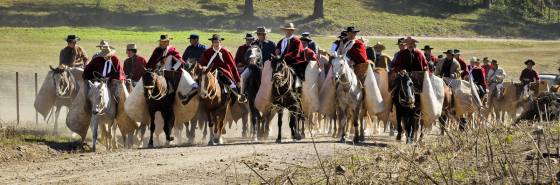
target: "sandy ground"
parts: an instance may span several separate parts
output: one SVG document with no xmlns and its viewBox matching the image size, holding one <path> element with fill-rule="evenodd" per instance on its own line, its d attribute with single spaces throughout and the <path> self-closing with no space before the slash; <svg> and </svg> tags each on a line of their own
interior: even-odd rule
<svg viewBox="0 0 560 185">
<path fill-rule="evenodd" d="M 237 184 L 260 183 L 260 178 L 247 165 L 255 170 L 266 179 L 276 177 L 295 165 L 301 165 L 305 166 L 317 164 L 318 160 L 312 140 L 308 138 L 294 143 L 290 138 L 287 123 L 283 128 L 284 144 L 274 144 L 278 127 L 273 123 L 270 139 L 263 142 L 255 143 L 241 137 L 241 124 L 234 125 L 225 137 L 226 144 L 221 146 L 205 146 L 206 140 L 202 140 L 201 132 L 197 131 L 197 138 L 199 144 L 192 146 L 179 145 L 165 148 L 147 149 L 121 149 L 114 151 L 102 151 L 95 153 L 66 154 L 39 162 L 29 161 L 16 162 L 0 165 L 0 184 L 228 184 L 233 183 Z M 338 139 L 323 135 L 316 137 L 316 147 L 320 157 L 324 158 L 343 153 L 347 154 L 355 150 L 365 150 L 370 147 L 385 147 L 389 144 L 398 144 L 385 133 L 367 139 L 367 143 L 360 146 L 338 143 Z"/>
</svg>

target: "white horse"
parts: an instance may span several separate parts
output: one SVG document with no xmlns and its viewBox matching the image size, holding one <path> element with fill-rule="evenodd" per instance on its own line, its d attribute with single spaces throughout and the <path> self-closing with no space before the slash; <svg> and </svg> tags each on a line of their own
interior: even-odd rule
<svg viewBox="0 0 560 185">
<path fill-rule="evenodd" d="M 340 125 L 338 129 L 339 131 L 340 142 L 345 142 L 347 123 L 348 118 L 352 118 L 353 125 L 355 130 L 353 141 L 357 143 L 364 139 L 364 127 L 363 123 L 359 128 L 359 121 L 363 116 L 362 106 L 364 94 L 361 88 L 360 89 L 358 78 L 348 63 L 348 59 L 343 55 L 335 58 L 332 62 L 332 71 L 336 89 L 336 94 L 337 108 L 340 115 Z"/>
<path fill-rule="evenodd" d="M 91 117 L 90 126 L 92 130 L 92 134 L 93 152 L 97 151 L 96 150 L 96 146 L 98 134 L 98 128 L 101 127 L 102 135 L 102 142 L 109 150 L 117 147 L 116 142 L 115 135 L 116 129 L 116 125 L 113 124 L 117 109 L 115 100 L 113 95 L 109 91 L 109 87 L 107 84 L 107 79 L 100 79 L 102 80 L 90 81 L 88 80 L 89 89 L 88 94 L 88 99 L 91 104 Z"/>
</svg>

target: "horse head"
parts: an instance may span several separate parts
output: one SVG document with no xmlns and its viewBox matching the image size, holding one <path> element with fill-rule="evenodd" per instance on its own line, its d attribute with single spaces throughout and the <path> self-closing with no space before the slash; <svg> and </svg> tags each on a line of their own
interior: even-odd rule
<svg viewBox="0 0 560 185">
<path fill-rule="evenodd" d="M 247 50 L 244 56 L 245 61 L 250 65 L 253 65 L 262 66 L 263 62 L 262 53 L 261 49 L 257 46 L 255 45 L 251 45 Z"/>
<path fill-rule="evenodd" d="M 88 98 L 91 103 L 91 110 L 92 114 L 97 115 L 101 115 L 105 114 L 110 102 L 110 96 L 108 86 L 107 87 L 108 78 L 99 78 L 101 79 L 92 80 L 88 80 L 89 85 Z"/>
<path fill-rule="evenodd" d="M 396 78 L 396 79 L 394 87 L 396 88 L 397 92 L 396 96 L 400 105 L 406 107 L 411 108 L 415 106 L 415 101 L 414 88 L 412 79 L 408 73 L 399 73 Z"/>
<path fill-rule="evenodd" d="M 147 69 L 144 71 L 146 71 L 142 78 L 142 80 L 145 92 L 145 96 L 147 99 L 158 100 L 159 100 L 164 97 L 167 93 L 167 84 L 165 80 L 157 70 L 151 69 Z"/>
<path fill-rule="evenodd" d="M 72 75 L 69 71 L 67 66 L 62 64 L 57 67 L 58 68 L 52 68 L 54 67 L 50 66 L 49 67 L 52 72 L 52 76 L 54 85 L 56 88 L 56 95 L 61 98 L 68 98 L 71 96 L 72 92 L 74 89 L 74 80 Z"/>
<path fill-rule="evenodd" d="M 291 70 L 283 59 L 279 56 L 273 56 L 271 61 L 272 73 L 272 78 L 273 86 L 276 88 L 289 87 L 293 81 L 293 77 L 291 71 Z"/>
<path fill-rule="evenodd" d="M 215 98 L 220 96 L 220 89 L 219 84 L 217 78 L 218 73 L 217 70 L 212 71 L 205 67 L 200 66 L 198 71 L 198 80 L 200 84 L 199 90 L 199 94 L 202 99 L 207 99 L 211 100 Z"/>
</svg>

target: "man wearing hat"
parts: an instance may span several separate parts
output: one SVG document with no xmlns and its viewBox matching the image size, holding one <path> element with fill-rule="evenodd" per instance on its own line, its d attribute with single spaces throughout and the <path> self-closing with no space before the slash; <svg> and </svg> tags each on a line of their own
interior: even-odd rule
<svg viewBox="0 0 560 185">
<path fill-rule="evenodd" d="M 121 66 L 118 58 L 115 54 L 115 52 L 112 48 L 107 41 L 102 40 L 99 45 L 96 46 L 100 48 L 100 51 L 93 56 L 91 61 L 85 66 L 83 74 L 83 80 L 94 80 L 99 78 L 103 78 L 107 77 L 111 80 L 125 80 L 124 72 Z"/>
<path fill-rule="evenodd" d="M 491 68 L 486 76 L 486 80 L 488 84 L 489 93 L 489 102 L 491 102 L 491 98 L 498 97 L 501 95 L 501 91 L 503 86 L 502 83 L 506 76 L 506 72 L 498 65 L 498 61 L 496 60 L 492 60 L 491 63 Z"/>
<path fill-rule="evenodd" d="M 173 40 L 167 35 L 160 35 L 159 46 L 155 48 L 146 66 L 146 68 L 154 69 L 158 69 L 163 68 L 161 69 L 167 70 L 176 71 L 182 68 L 185 63 L 179 53 L 175 47 L 170 45 L 170 40 Z"/>
<path fill-rule="evenodd" d="M 425 57 L 429 64 L 432 63 L 433 63 L 433 66 L 434 64 L 435 66 L 438 61 L 437 57 L 432 53 L 433 48 L 429 45 L 425 45 L 423 49 L 420 50 L 423 50 Z"/>
<path fill-rule="evenodd" d="M 209 39 L 212 43 L 211 47 L 204 52 L 199 62 L 200 65 L 207 67 L 207 70 L 219 70 L 218 76 L 218 80 L 225 86 L 234 91 L 237 92 L 237 101 L 242 102 L 246 101 L 244 95 L 239 95 L 240 89 L 238 88 L 238 84 L 240 81 L 240 77 L 235 63 L 231 53 L 222 45 L 223 38 L 219 34 L 215 34 Z"/>
<path fill-rule="evenodd" d="M 484 57 L 482 62 L 483 62 L 482 66 L 481 67 L 485 70 L 486 74 L 485 74 L 486 76 L 491 68 L 490 61 L 488 57 Z"/>
<path fill-rule="evenodd" d="M 335 40 L 331 46 L 330 51 L 331 56 L 335 57 L 339 54 L 337 52 L 340 42 L 345 43 L 347 35 L 346 31 L 342 31 L 338 37 L 337 36 L 337 40 Z"/>
<path fill-rule="evenodd" d="M 387 48 L 380 42 L 377 42 L 376 45 L 372 46 L 375 51 L 375 56 L 376 54 L 375 61 L 375 67 L 378 68 L 383 68 L 387 70 L 388 72 L 388 65 L 392 60 L 392 58 L 388 55 L 382 52 Z"/>
<path fill-rule="evenodd" d="M 257 35 L 257 40 L 252 45 L 256 45 L 261 49 L 263 62 L 271 59 L 272 55 L 275 51 L 276 47 L 276 44 L 272 41 L 267 39 L 267 34 L 269 31 L 266 27 L 262 26 L 264 27 L 257 27 L 257 29 L 255 32 Z"/>
<path fill-rule="evenodd" d="M 389 70 L 392 71 L 395 63 L 396 63 L 398 56 L 399 52 L 404 51 L 402 50 L 406 50 L 406 46 L 407 46 L 405 42 L 404 43 L 405 38 L 399 38 L 396 45 L 397 45 L 399 49 L 400 50 L 395 53 L 394 52 L 394 56 L 393 59 L 389 65 Z"/>
<path fill-rule="evenodd" d="M 317 54 L 313 49 L 309 47 L 309 43 L 313 42 L 312 41 L 309 37 L 302 36 L 301 40 L 304 48 L 303 57 L 304 55 L 304 61 L 308 62 L 311 61 L 317 61 Z"/>
<path fill-rule="evenodd" d="M 529 60 L 525 61 L 526 68 L 522 71 L 520 76 L 519 79 L 520 80 L 522 84 L 526 85 L 532 82 L 538 82 L 540 79 L 538 72 L 533 69 L 535 62 L 531 59 L 527 59 Z"/>
<path fill-rule="evenodd" d="M 251 33 L 246 33 L 245 40 L 245 44 L 242 45 L 238 47 L 235 57 L 234 61 L 236 62 L 237 66 L 245 66 L 247 62 L 246 60 L 245 62 L 245 53 L 246 53 L 248 49 L 255 40 L 255 39 Z"/>
<path fill-rule="evenodd" d="M 188 69 L 192 69 L 196 63 L 200 58 L 202 54 L 206 49 L 206 46 L 199 43 L 199 35 L 195 34 L 191 34 L 188 39 L 189 39 L 190 45 L 185 49 L 183 54 L 182 57 L 183 59 L 186 63 L 186 68 Z"/>
<path fill-rule="evenodd" d="M 304 32 L 300 35 L 303 37 L 301 37 L 302 39 L 305 38 L 308 40 L 308 46 L 313 52 L 317 54 L 318 52 L 318 46 L 317 48 L 316 43 L 312 40 L 309 32 Z"/>
<path fill-rule="evenodd" d="M 458 61 L 454 58 L 454 51 L 450 49 L 445 52 L 446 56 L 442 61 L 437 63 L 435 73 L 436 77 L 437 76 L 454 79 L 458 79 L 460 76 L 460 65 Z"/>
<path fill-rule="evenodd" d="M 281 57 L 292 68 L 298 77 L 302 80 L 304 79 L 305 70 L 307 65 L 308 64 L 304 61 L 303 54 L 304 49 L 300 39 L 292 34 L 296 29 L 293 24 L 294 23 L 290 23 L 279 29 L 281 29 L 285 34 L 285 37 L 280 40 L 277 44 L 275 53 Z"/>
<path fill-rule="evenodd" d="M 417 40 L 409 36 L 404 41 L 406 44 L 406 49 L 401 51 L 398 53 L 396 61 L 394 65 L 393 71 L 397 72 L 406 71 L 404 72 L 423 71 L 428 71 L 428 63 L 422 51 L 417 48 L 416 47 Z"/>
<path fill-rule="evenodd" d="M 473 80 L 473 81 L 478 87 L 479 93 L 479 97 L 484 97 L 484 96 L 486 93 L 487 85 L 486 78 L 486 74 L 485 70 L 481 67 L 479 58 L 473 57 L 470 60 L 472 64 L 471 65 L 470 75 L 472 76 Z"/>
<path fill-rule="evenodd" d="M 461 78 L 464 79 L 468 79 L 469 73 L 468 68 L 467 70 L 467 65 L 465 61 L 461 56 L 460 50 L 458 49 L 454 49 L 455 57 L 455 58 L 459 63 L 461 67 Z"/>
<path fill-rule="evenodd" d="M 59 65 L 65 65 L 69 67 L 73 67 L 86 64 L 88 60 L 87 55 L 84 49 L 77 45 L 77 43 L 81 39 L 75 35 L 68 35 L 66 39 L 65 39 L 67 43 L 67 46 L 60 51 L 59 60 Z"/>
<path fill-rule="evenodd" d="M 131 80 L 133 85 L 135 85 L 137 81 L 139 81 L 142 76 L 144 75 L 145 71 L 145 67 L 147 63 L 146 59 L 144 57 L 137 54 L 138 50 L 136 44 L 128 44 L 126 49 L 126 53 L 128 57 L 124 62 L 123 67 L 124 67 L 124 71 L 126 78 Z"/>
<path fill-rule="evenodd" d="M 365 80 L 367 69 L 368 62 L 367 61 L 367 55 L 365 45 L 362 41 L 355 38 L 359 32 L 355 27 L 351 26 L 346 28 L 347 38 L 347 42 L 339 45 L 338 52 L 339 55 L 347 55 L 350 60 L 350 64 L 353 65 L 354 71 L 358 77 L 362 82 Z"/>
</svg>

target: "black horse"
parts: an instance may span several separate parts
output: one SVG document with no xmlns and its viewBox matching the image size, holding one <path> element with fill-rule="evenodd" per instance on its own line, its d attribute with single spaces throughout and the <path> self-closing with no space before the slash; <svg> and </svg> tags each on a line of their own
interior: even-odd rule
<svg viewBox="0 0 560 185">
<path fill-rule="evenodd" d="M 147 105 L 150 118 L 150 139 L 148 145 L 149 149 L 153 147 L 153 138 L 155 130 L 155 113 L 159 111 L 163 117 L 164 125 L 163 129 L 166 136 L 167 143 L 174 140 L 171 134 L 175 119 L 173 109 L 174 93 L 170 93 L 167 81 L 160 72 L 162 71 L 155 71 L 151 69 L 147 69 L 145 73 L 142 78 L 144 87 L 144 94 Z"/>
<path fill-rule="evenodd" d="M 244 79 L 243 92 L 246 96 L 248 100 L 250 113 L 251 129 L 251 136 L 255 139 L 265 139 L 262 135 L 258 136 L 257 133 L 264 133 L 263 126 L 262 127 L 263 119 L 261 114 L 258 110 L 255 105 L 255 101 L 261 81 L 261 77 L 263 62 L 261 49 L 257 45 L 252 45 L 246 52 L 244 58 L 247 63 L 244 64 L 244 68 L 241 74 L 245 73 L 249 75 Z M 243 135 L 246 136 L 245 132 L 247 129 L 246 123 L 244 123 Z"/>
<path fill-rule="evenodd" d="M 276 140 L 277 144 L 282 142 L 282 120 L 283 114 L 282 109 L 285 108 L 289 111 L 289 124 L 291 132 L 292 138 L 295 140 L 301 140 L 301 136 L 297 124 L 299 119 L 303 119 L 303 115 L 300 100 L 299 102 L 298 96 L 295 90 L 295 81 L 296 77 L 294 71 L 286 64 L 284 60 L 278 57 L 273 57 L 271 62 L 273 70 L 272 80 L 273 84 L 272 93 L 273 100 L 272 102 L 273 106 L 279 108 L 278 113 L 278 136 Z"/>
<path fill-rule="evenodd" d="M 398 73 L 396 77 L 392 84 L 392 94 L 393 102 L 396 108 L 397 128 L 398 133 L 396 139 L 401 140 L 402 133 L 403 129 L 403 125 L 400 123 L 404 123 L 407 139 L 407 143 L 412 143 L 414 140 L 414 134 L 419 128 L 419 114 L 418 107 L 416 104 L 416 99 L 414 92 L 414 84 L 412 79 L 408 73 Z"/>
</svg>

